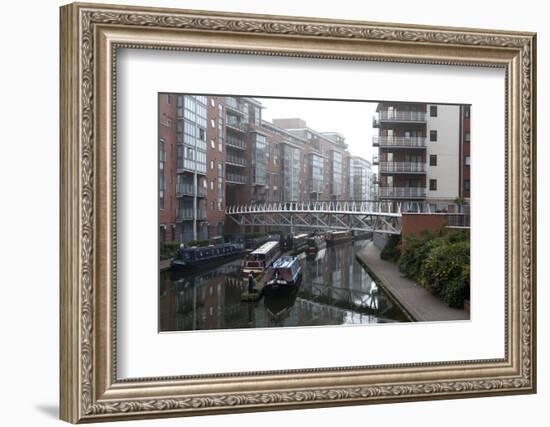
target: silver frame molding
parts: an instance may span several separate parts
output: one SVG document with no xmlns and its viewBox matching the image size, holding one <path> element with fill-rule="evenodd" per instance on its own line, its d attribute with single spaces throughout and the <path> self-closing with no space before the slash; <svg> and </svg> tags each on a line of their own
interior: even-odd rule
<svg viewBox="0 0 550 427">
<path fill-rule="evenodd" d="M 529 393 L 536 392 L 536 184 L 535 155 L 536 34 L 532 33 L 348 21 L 90 4 L 73 4 L 61 7 L 60 120 L 61 167 L 60 236 L 60 417 L 71 423 L 253 411 Z M 504 359 L 260 372 L 163 378 L 116 379 L 116 57 L 118 48 L 153 49 L 348 60 L 499 67 L 506 71 L 506 165 L 505 260 L 505 355 Z"/>
</svg>

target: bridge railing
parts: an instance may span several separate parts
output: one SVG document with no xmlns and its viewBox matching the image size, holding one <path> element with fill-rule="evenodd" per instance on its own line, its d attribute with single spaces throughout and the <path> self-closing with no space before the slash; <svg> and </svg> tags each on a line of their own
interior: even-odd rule
<svg viewBox="0 0 550 427">
<path fill-rule="evenodd" d="M 400 216 L 402 212 L 411 213 L 431 213 L 431 205 L 423 201 L 414 202 L 410 201 L 406 202 L 388 201 L 294 201 L 292 202 L 270 202 L 228 206 L 226 209 L 226 214 L 280 213 L 286 212 L 291 213 L 311 213 L 316 212 L 342 214 L 373 214 L 395 216 Z"/>
</svg>

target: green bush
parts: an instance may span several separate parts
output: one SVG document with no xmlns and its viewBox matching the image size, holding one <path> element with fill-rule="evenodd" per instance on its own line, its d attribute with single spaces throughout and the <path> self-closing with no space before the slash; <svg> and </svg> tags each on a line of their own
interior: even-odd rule
<svg viewBox="0 0 550 427">
<path fill-rule="evenodd" d="M 178 241 L 167 241 L 165 242 L 161 242 L 160 247 L 160 259 L 168 259 L 173 257 L 178 248 L 180 244 Z"/>
<path fill-rule="evenodd" d="M 201 247 L 208 246 L 210 243 L 210 241 L 208 240 L 194 240 L 189 242 L 185 245 L 188 247 L 194 247 L 192 246 Z"/>
<path fill-rule="evenodd" d="M 444 287 L 448 285 L 451 281 L 460 280 L 464 285 L 466 271 L 469 279 L 469 254 L 470 250 L 468 241 L 462 241 L 455 243 L 444 243 L 439 245 L 432 249 L 423 264 L 421 269 L 420 278 L 421 284 L 437 296 L 442 296 Z M 464 266 L 468 266 L 467 270 Z"/>
<path fill-rule="evenodd" d="M 385 245 L 380 254 L 380 258 L 384 260 L 396 262 L 399 258 L 401 254 L 400 246 L 401 240 L 401 235 L 391 235 Z"/>
<path fill-rule="evenodd" d="M 442 287 L 440 296 L 443 301 L 447 303 L 450 307 L 462 309 L 464 308 L 465 290 L 466 289 L 464 281 L 460 278 L 457 278 L 445 283 Z"/>
<path fill-rule="evenodd" d="M 404 275 L 406 277 L 412 280 L 419 280 L 422 266 L 432 249 L 444 243 L 444 239 L 432 233 L 425 232 L 419 237 L 411 236 L 406 238 L 398 264 L 399 269 Z"/>
</svg>

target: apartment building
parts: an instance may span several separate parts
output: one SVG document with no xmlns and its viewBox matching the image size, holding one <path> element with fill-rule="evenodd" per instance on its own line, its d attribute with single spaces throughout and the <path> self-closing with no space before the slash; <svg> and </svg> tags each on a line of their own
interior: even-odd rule
<svg viewBox="0 0 550 427">
<path fill-rule="evenodd" d="M 303 119 L 275 119 L 272 123 L 262 120 L 262 103 L 255 98 L 172 94 L 161 94 L 159 98 L 159 174 L 160 240 L 186 242 L 220 236 L 234 231 L 233 224 L 226 221 L 225 212 L 226 206 L 271 202 L 322 200 L 363 200 L 371 198 L 368 183 L 372 181 L 370 162 L 350 154 L 343 135 L 335 132 L 322 133 L 309 128 Z"/>
<path fill-rule="evenodd" d="M 349 189 L 350 199 L 355 201 L 364 200 L 373 200 L 373 178 L 371 162 L 360 157 L 356 156 L 349 156 Z"/>
<path fill-rule="evenodd" d="M 459 197 L 469 198 L 469 107 L 457 105 L 441 105 L 421 103 L 406 103 L 380 102 L 377 107 L 377 112 L 373 120 L 373 127 L 378 129 L 378 135 L 373 138 L 373 145 L 378 148 L 378 155 L 373 159 L 373 163 L 378 166 L 378 195 L 381 200 L 401 201 L 404 210 L 411 202 L 426 201 L 432 210 L 450 211 L 455 209 L 455 200 Z"/>
</svg>

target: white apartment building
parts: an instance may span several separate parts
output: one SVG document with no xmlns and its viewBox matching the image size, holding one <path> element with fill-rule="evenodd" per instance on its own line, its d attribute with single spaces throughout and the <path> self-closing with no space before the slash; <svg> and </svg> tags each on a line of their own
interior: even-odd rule
<svg viewBox="0 0 550 427">
<path fill-rule="evenodd" d="M 377 105 L 377 113 L 373 120 L 373 127 L 378 128 L 378 135 L 373 138 L 373 145 L 378 148 L 378 153 L 373 160 L 373 164 L 378 166 L 378 195 L 381 200 L 401 201 L 404 209 L 413 202 L 423 201 L 433 211 L 450 211 L 454 209 L 457 198 L 462 197 L 468 200 L 470 187 L 469 174 L 470 154 L 469 145 L 469 106 L 415 103 L 382 102 Z"/>
</svg>

